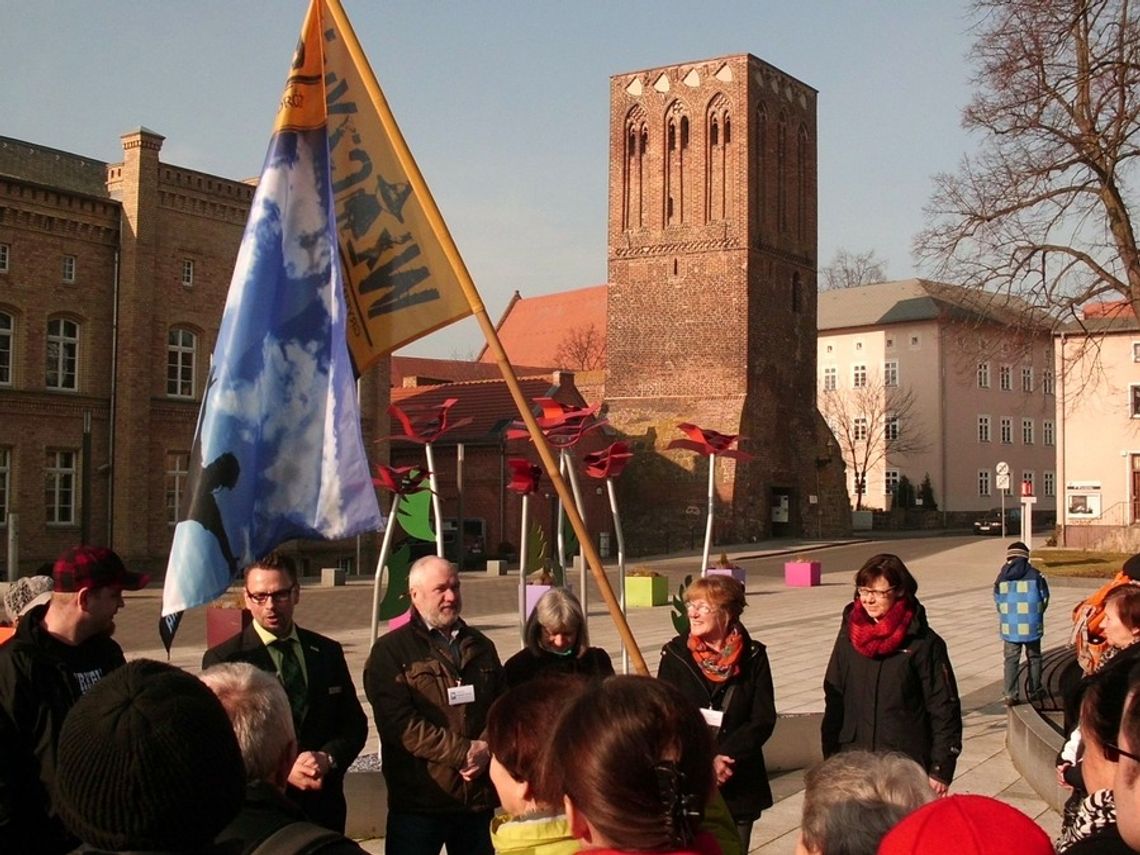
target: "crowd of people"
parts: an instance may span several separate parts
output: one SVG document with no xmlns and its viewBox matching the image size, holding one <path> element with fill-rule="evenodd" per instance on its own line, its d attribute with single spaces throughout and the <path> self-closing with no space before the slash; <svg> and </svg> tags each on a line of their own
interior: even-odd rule
<svg viewBox="0 0 1140 855">
<path fill-rule="evenodd" d="M 683 592 L 687 629 L 663 646 L 657 677 L 616 676 L 607 652 L 590 646 L 582 606 L 570 591 L 554 588 L 538 601 L 525 626 L 523 649 L 503 663 L 489 638 L 463 620 L 459 573 L 446 559 L 430 556 L 415 562 L 409 576 L 410 620 L 375 640 L 363 671 L 363 688 L 379 732 L 388 799 L 385 850 L 393 855 L 486 854 L 560 855 L 578 852 L 731 855 L 747 852 L 754 825 L 774 802 L 763 751 L 778 722 L 768 650 L 744 628 L 745 588 L 728 574 L 694 580 Z M 0 645 L 0 839 L 4 852 L 352 853 L 364 851 L 346 836 L 345 774 L 365 744 L 368 723 L 340 644 L 295 622 L 302 589 L 292 561 L 272 554 L 244 571 L 244 599 L 253 620 L 243 632 L 205 652 L 200 675 L 146 659 L 128 663 L 111 634 L 124 594 L 148 584 L 109 549 L 80 546 L 61 555 L 49 571 L 11 583 L 4 599 L 13 633 Z M 858 569 L 826 670 L 820 742 L 824 761 L 807 772 L 797 855 L 862 855 L 908 853 L 1126 853 L 1140 851 L 1140 594 L 1130 569 L 1078 607 L 1080 668 L 1067 683 L 1066 745 L 1058 757 L 1058 781 L 1073 790 L 1056 843 L 1022 812 L 991 798 L 949 794 L 962 744 L 962 709 L 946 643 L 929 625 L 913 574 L 896 555 L 879 554 Z M 1050 590 L 1021 542 L 1011 544 L 993 587 L 1004 657 L 1003 699 L 1020 704 L 1018 678 L 1021 650 L 1029 656 L 1027 700 L 1043 696 L 1039 646 Z"/>
</svg>

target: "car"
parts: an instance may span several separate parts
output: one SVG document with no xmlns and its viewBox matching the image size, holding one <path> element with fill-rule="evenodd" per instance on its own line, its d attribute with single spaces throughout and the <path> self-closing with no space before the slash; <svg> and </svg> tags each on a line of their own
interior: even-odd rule
<svg viewBox="0 0 1140 855">
<path fill-rule="evenodd" d="M 1002 510 L 999 506 L 988 511 L 973 523 L 975 534 L 1002 536 Z M 1005 534 L 1011 536 L 1016 536 L 1021 530 L 1020 508 L 1016 507 L 1005 508 Z"/>
</svg>

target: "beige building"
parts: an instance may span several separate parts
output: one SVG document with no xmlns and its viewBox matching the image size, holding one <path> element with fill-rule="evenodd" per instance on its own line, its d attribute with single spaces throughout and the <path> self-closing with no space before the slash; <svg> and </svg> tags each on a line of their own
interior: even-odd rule
<svg viewBox="0 0 1140 855">
<path fill-rule="evenodd" d="M 1053 514 L 1057 487 L 1054 373 L 1051 338 L 1044 324 L 1025 325 L 1027 314 L 960 287 L 911 279 L 826 292 L 819 296 L 818 405 L 843 449 L 852 503 L 867 509 L 890 509 L 899 480 L 904 476 L 917 488 L 928 474 L 939 511 L 978 512 L 1000 505 L 996 464 L 1008 463 L 1015 495 L 1021 481 L 1029 481 L 1038 498 L 1037 513 Z"/>
<path fill-rule="evenodd" d="M 1129 309 L 1085 318 L 1058 333 L 1055 340 L 1056 366 L 1058 381 L 1058 429 L 1057 470 L 1064 497 L 1057 518 L 1062 527 L 1061 544 L 1078 547 L 1101 546 L 1131 551 L 1140 546 L 1140 408 L 1140 325 Z"/>
</svg>

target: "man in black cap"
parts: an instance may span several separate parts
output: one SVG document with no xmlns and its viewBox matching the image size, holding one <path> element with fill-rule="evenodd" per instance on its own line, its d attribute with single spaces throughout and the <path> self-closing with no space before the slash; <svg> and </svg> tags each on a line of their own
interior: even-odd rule
<svg viewBox="0 0 1140 855">
<path fill-rule="evenodd" d="M 218 853 L 211 841 L 238 811 L 244 792 L 244 771 L 240 750 L 226 712 L 214 694 L 194 676 L 165 663 L 138 659 L 115 671 L 77 702 L 64 723 L 59 739 L 56 793 L 59 813 L 68 829 L 91 848 L 82 851 L 169 853 Z"/>
<path fill-rule="evenodd" d="M 0 648 L 0 755 L 6 768 L 0 780 L 0 838 L 15 851 L 51 853 L 70 851 L 76 843 L 59 822 L 54 799 L 57 742 L 64 718 L 77 700 L 100 680 L 125 663 L 122 650 L 112 638 L 115 615 L 123 605 L 122 591 L 145 588 L 149 577 L 129 571 L 115 552 L 103 547 L 78 546 L 65 552 L 53 565 L 54 592 L 49 603 L 24 614 L 14 637 Z"/>
</svg>

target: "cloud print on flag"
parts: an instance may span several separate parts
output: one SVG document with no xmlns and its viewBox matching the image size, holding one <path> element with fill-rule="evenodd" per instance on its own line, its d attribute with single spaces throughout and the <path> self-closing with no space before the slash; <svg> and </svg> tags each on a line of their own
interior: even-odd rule
<svg viewBox="0 0 1140 855">
<path fill-rule="evenodd" d="M 168 648 L 182 610 L 210 602 L 224 592 L 237 572 L 288 539 L 338 539 L 381 528 L 382 523 L 362 438 L 354 374 L 346 340 L 346 307 L 338 255 L 328 143 L 321 103 L 285 97 L 236 261 L 203 402 L 191 462 L 186 519 L 176 526 L 166 575 L 160 628 Z M 290 84 L 320 82 L 319 42 L 299 45 Z"/>
</svg>

